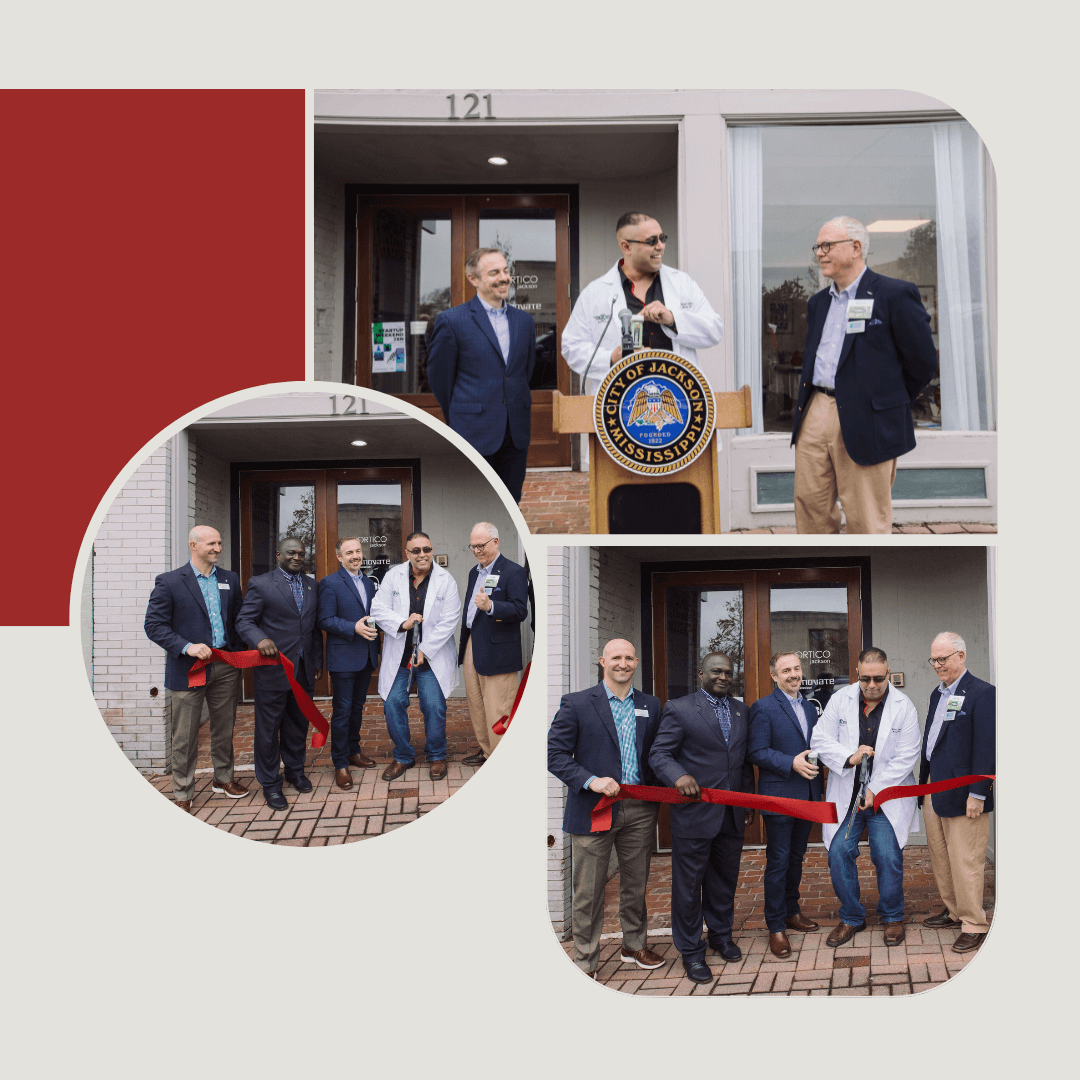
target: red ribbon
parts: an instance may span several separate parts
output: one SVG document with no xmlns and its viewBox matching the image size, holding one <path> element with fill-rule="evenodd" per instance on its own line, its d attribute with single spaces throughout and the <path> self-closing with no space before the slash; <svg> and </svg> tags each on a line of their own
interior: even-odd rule
<svg viewBox="0 0 1080 1080">
<path fill-rule="evenodd" d="M 591 812 L 591 832 L 608 831 L 611 827 L 611 806 L 625 798 L 669 804 L 684 804 L 699 801 L 768 811 L 820 823 L 838 823 L 835 803 L 765 796 L 702 787 L 700 800 L 682 796 L 674 788 L 632 785 L 621 785 L 619 794 L 615 797 L 603 796 Z"/>
<path fill-rule="evenodd" d="M 925 795 L 965 786 L 973 782 L 984 780 L 995 780 L 997 776 L 988 774 L 975 774 L 921 785 L 894 786 L 884 789 L 875 795 L 873 806 L 875 812 L 880 805 L 897 798 Z"/>
<path fill-rule="evenodd" d="M 504 735 L 508 729 L 520 703 L 528 677 L 531 666 L 531 660 L 526 666 L 518 688 L 516 696 L 509 714 L 503 716 L 491 726 L 494 733 L 500 736 Z"/>
<path fill-rule="evenodd" d="M 290 659 L 280 652 L 275 657 L 267 657 L 255 650 L 233 652 L 211 649 L 211 660 L 197 658 L 189 671 L 188 678 L 189 689 L 205 685 L 205 667 L 214 662 L 221 662 L 237 669 L 271 666 L 279 666 L 283 669 L 291 689 L 302 712 L 311 725 L 316 729 L 312 736 L 311 743 L 313 748 L 324 747 L 329 730 L 329 725 L 306 692 L 295 679 L 294 666 Z"/>
</svg>

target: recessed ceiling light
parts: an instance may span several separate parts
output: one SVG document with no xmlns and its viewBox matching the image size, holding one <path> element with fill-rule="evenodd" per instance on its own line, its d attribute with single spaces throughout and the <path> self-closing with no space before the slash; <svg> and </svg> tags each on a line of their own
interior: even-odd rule
<svg viewBox="0 0 1080 1080">
<path fill-rule="evenodd" d="M 498 156 L 494 156 L 487 159 L 489 164 L 500 166 L 507 165 L 509 160 Z"/>
<path fill-rule="evenodd" d="M 360 439 L 351 441 L 351 445 L 357 447 L 363 447 L 368 445 L 366 441 Z"/>
<path fill-rule="evenodd" d="M 932 219 L 913 219 L 893 220 L 881 219 L 867 225 L 868 232 L 892 233 L 905 232 L 928 223 Z"/>
</svg>

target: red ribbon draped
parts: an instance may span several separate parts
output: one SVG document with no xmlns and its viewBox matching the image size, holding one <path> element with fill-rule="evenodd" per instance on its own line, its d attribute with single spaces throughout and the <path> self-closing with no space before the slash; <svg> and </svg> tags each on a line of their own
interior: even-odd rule
<svg viewBox="0 0 1080 1080">
<path fill-rule="evenodd" d="M 763 796 L 717 789 L 702 788 L 700 800 L 683 797 L 674 788 L 633 785 L 622 785 L 618 796 L 602 796 L 591 814 L 591 832 L 609 831 L 612 823 L 611 806 L 625 799 L 671 804 L 683 804 L 700 801 L 772 812 L 824 824 L 838 824 L 836 803 Z M 894 786 L 884 789 L 875 795 L 873 807 L 875 812 L 883 804 L 894 799 L 929 794 L 968 785 L 972 782 L 995 779 L 995 775 L 977 774 L 921 785 Z"/>
<path fill-rule="evenodd" d="M 491 726 L 494 733 L 501 736 L 506 733 L 516 712 L 522 697 L 528 677 L 531 666 L 531 660 L 526 666 L 515 697 L 510 713 L 503 716 Z"/>
<path fill-rule="evenodd" d="M 301 710 L 308 721 L 316 729 L 312 736 L 312 748 L 324 747 L 329 730 L 329 725 L 307 693 L 295 679 L 294 666 L 289 658 L 280 652 L 274 657 L 265 657 L 256 650 L 233 652 L 211 649 L 211 660 L 197 658 L 189 671 L 188 678 L 189 689 L 205 685 L 205 669 L 210 663 L 221 662 L 237 669 L 247 669 L 256 667 L 279 666 L 283 669 L 291 689 Z"/>
</svg>

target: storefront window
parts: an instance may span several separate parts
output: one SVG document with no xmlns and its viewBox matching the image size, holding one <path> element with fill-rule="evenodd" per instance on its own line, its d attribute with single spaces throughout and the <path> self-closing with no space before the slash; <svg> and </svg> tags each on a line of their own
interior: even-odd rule
<svg viewBox="0 0 1080 1080">
<path fill-rule="evenodd" d="M 736 385 L 750 384 L 756 405 L 753 428 L 742 433 L 789 432 L 807 331 L 807 300 L 830 282 L 820 276 L 811 248 L 824 221 L 845 214 L 863 220 L 871 234 L 867 264 L 876 272 L 917 284 L 929 316 L 940 363 L 938 375 L 913 406 L 917 428 L 944 430 L 993 430 L 995 423 L 985 261 L 985 156 L 978 136 L 968 123 L 957 121 L 931 124 L 744 127 L 730 130 L 730 188 L 735 307 L 732 320 L 736 355 Z"/>
<path fill-rule="evenodd" d="M 362 571 L 380 581 L 390 566 L 400 561 L 403 548 L 401 484 L 396 482 L 361 484 L 337 483 L 337 519 L 339 536 L 360 536 L 364 557 Z"/>
<path fill-rule="evenodd" d="M 734 682 L 731 693 L 742 700 L 745 695 L 743 603 L 743 589 L 706 589 L 694 587 L 672 587 L 667 590 L 666 599 L 667 697 L 674 698 L 693 693 L 698 687 L 697 673 L 703 655 L 715 651 L 725 653 L 732 661 L 734 668 Z"/>
<path fill-rule="evenodd" d="M 849 683 L 849 635 L 846 582 L 820 582 L 810 586 L 791 584 L 773 585 L 770 590 L 771 655 L 788 650 L 797 653 L 800 658 L 803 675 L 801 691 L 805 697 L 813 702 L 820 716 L 835 687 Z"/>
<path fill-rule="evenodd" d="M 277 565 L 276 556 L 280 540 L 290 534 L 304 541 L 307 553 L 304 574 L 314 574 L 316 566 L 315 531 L 315 488 L 313 484 L 295 484 L 270 481 L 253 483 L 251 487 L 251 574 L 256 575 L 269 572 Z"/>
</svg>

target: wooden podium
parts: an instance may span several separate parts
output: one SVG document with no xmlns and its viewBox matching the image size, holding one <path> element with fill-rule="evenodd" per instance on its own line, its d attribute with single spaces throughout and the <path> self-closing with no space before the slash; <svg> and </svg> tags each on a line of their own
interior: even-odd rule
<svg viewBox="0 0 1080 1080">
<path fill-rule="evenodd" d="M 553 430 L 560 434 L 589 433 L 590 531 L 594 533 L 609 533 L 609 500 L 613 490 L 624 485 L 654 485 L 661 481 L 657 477 L 637 474 L 617 464 L 602 447 L 596 435 L 593 421 L 594 395 L 567 396 L 555 391 L 553 395 Z M 710 445 L 685 469 L 663 478 L 663 482 L 678 482 L 692 485 L 699 492 L 702 534 L 721 533 L 718 477 L 715 441 L 717 431 L 752 426 L 752 409 L 750 387 L 745 384 L 739 391 L 715 393 L 715 423 Z M 641 532 L 664 532 L 663 523 L 658 521 L 655 527 Z"/>
</svg>

